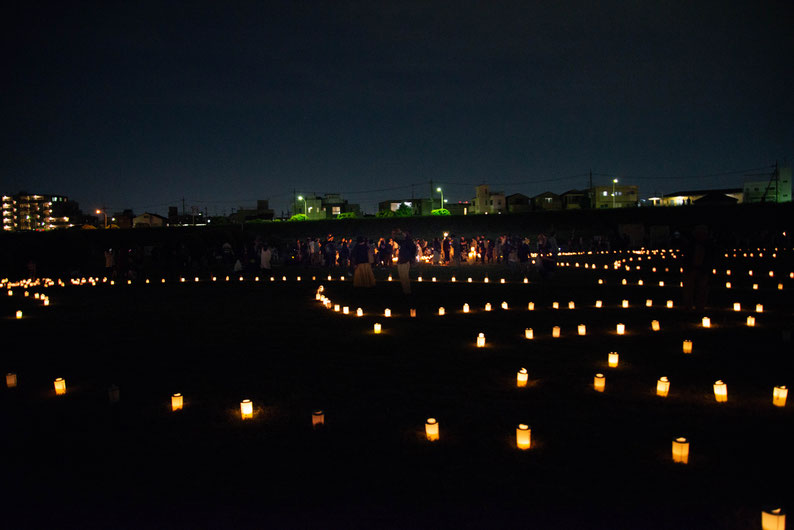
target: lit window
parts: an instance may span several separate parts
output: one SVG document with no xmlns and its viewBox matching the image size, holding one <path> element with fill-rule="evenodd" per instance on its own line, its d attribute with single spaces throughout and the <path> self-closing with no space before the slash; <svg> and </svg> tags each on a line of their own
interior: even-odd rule
<svg viewBox="0 0 794 530">
<path fill-rule="evenodd" d="M 602 194 L 604 197 L 608 196 L 608 192 L 607 191 L 603 191 Z"/>
</svg>

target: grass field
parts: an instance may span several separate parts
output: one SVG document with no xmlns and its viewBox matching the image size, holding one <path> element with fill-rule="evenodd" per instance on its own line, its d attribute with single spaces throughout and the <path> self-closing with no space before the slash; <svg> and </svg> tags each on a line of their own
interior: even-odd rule
<svg viewBox="0 0 794 530">
<path fill-rule="evenodd" d="M 551 280 L 505 274 L 499 266 L 415 269 L 412 295 L 407 298 L 382 270 L 374 290 L 355 289 L 349 281 L 327 281 L 324 271 L 276 271 L 275 279 L 166 282 L 41 288 L 13 286 L 14 296 L 0 296 L 3 371 L 17 373 L 19 386 L 0 391 L 7 527 L 123 528 L 761 528 L 761 509 L 786 505 L 794 463 L 790 444 L 791 406 L 773 407 L 772 388 L 792 382 L 790 259 L 728 259 L 718 264 L 705 314 L 679 310 L 678 265 L 670 260 L 643 261 L 641 271 L 612 268 L 616 256 L 572 256 Z M 365 316 L 341 315 L 314 300 L 320 283 L 332 303 L 363 308 Z M 679 435 L 690 439 L 690 459 L 687 465 L 672 463 L 671 443 Z M 516 448 L 515 431 L 518 423 L 531 425 L 532 447 L 524 452 Z M 426 418 L 438 418 L 441 439 L 431 443 L 424 436 Z M 728 383 L 728 403 L 716 403 L 711 385 L 719 378 Z M 241 421 L 239 403 L 247 398 L 254 402 L 254 419 Z M 668 398 L 656 396 L 656 380 L 663 375 L 672 381 Z M 524 366 L 530 374 L 527 388 L 516 388 L 516 372 Z M 325 428 L 311 428 L 314 409 L 325 411 Z M 184 410 L 171 412 L 170 395 L 184 394 Z M 593 376 L 600 372 L 607 377 L 603 394 L 593 390 Z M 67 395 L 55 396 L 54 378 L 66 378 Z M 32 294 L 47 293 L 52 305 L 44 308 Z M 120 401 L 109 403 L 109 386 L 118 385 Z M 611 351 L 621 354 L 617 368 L 606 365 Z M 682 354 L 682 340 L 693 340 L 693 354 Z M 732 290 L 724 289 L 725 268 L 731 268 Z M 486 348 L 474 347 L 479 332 L 486 335 Z M 699 325 L 704 314 L 711 317 L 712 329 Z M 615 334 L 616 323 L 626 324 L 626 336 Z M 751 313 L 758 318 L 753 329 L 744 324 Z M 652 319 L 660 320 L 661 331 L 650 331 Z M 575 334 L 580 323 L 587 324 L 586 336 Z M 561 338 L 550 336 L 554 325 L 561 326 Z M 382 323 L 383 334 L 372 333 L 374 322 Z M 523 338 L 528 326 L 534 330 L 534 340 Z"/>
</svg>

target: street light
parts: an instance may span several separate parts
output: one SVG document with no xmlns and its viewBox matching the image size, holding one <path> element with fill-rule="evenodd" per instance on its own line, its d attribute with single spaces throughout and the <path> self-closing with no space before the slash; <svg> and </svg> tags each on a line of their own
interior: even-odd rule
<svg viewBox="0 0 794 530">
<path fill-rule="evenodd" d="M 107 220 L 107 215 L 106 211 L 98 209 L 97 208 L 96 213 L 98 216 L 100 213 L 104 214 L 104 228 L 106 228 L 108 227 Z"/>
<path fill-rule="evenodd" d="M 616 178 L 614 179 L 613 180 L 613 188 L 612 192 L 613 204 L 613 208 L 617 207 L 616 206 L 615 201 L 616 201 L 615 196 L 615 185 L 618 181 L 618 179 Z"/>
<path fill-rule="evenodd" d="M 297 199 L 304 202 L 304 213 L 307 217 L 308 216 L 307 211 L 307 207 L 305 198 L 302 196 L 298 196 Z"/>
<path fill-rule="evenodd" d="M 444 204 L 443 191 L 441 187 L 437 187 L 436 191 L 441 193 L 441 208 L 444 208 Z"/>
</svg>

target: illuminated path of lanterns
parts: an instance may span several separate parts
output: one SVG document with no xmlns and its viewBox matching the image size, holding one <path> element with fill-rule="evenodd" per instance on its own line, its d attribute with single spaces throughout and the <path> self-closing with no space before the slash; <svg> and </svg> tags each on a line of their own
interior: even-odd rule
<svg viewBox="0 0 794 530">
<path fill-rule="evenodd" d="M 68 312 L 74 298 L 96 296 L 133 296 L 139 310 L 159 292 L 217 292 L 234 288 L 248 293 L 296 290 L 302 305 L 310 295 L 313 300 L 300 317 L 308 325 L 289 332 L 312 334 L 315 319 L 323 323 L 316 339 L 309 342 L 339 358 L 340 351 L 322 341 L 326 337 L 362 348 L 352 356 L 373 371 L 360 369 L 367 382 L 334 371 L 345 382 L 344 396 L 365 392 L 351 408 L 356 414 L 374 414 L 376 399 L 368 404 L 366 392 L 374 392 L 389 403 L 396 429 L 416 433 L 417 442 L 452 452 L 479 436 L 532 458 L 530 467 L 548 459 L 581 481 L 593 455 L 590 445 L 604 450 L 603 468 L 637 465 L 660 471 L 664 483 L 677 483 L 686 492 L 723 477 L 711 474 L 716 467 L 731 467 L 730 454 L 750 446 L 766 467 L 781 459 L 790 467 L 790 457 L 777 453 L 783 444 L 768 437 L 779 429 L 774 424 L 791 421 L 786 391 L 792 374 L 790 361 L 777 359 L 790 344 L 792 271 L 775 264 L 779 254 L 772 249 L 728 252 L 711 272 L 710 304 L 701 312 L 681 310 L 680 261 L 674 251 L 562 255 L 558 275 L 552 281 L 469 266 L 451 272 L 427 267 L 413 272 L 415 298 L 400 297 L 397 276 L 378 278 L 386 296 L 362 295 L 345 275 L 294 274 L 163 278 L 123 281 L 92 277 L 73 280 L 3 281 L 6 337 L 16 326 L 32 326 L 52 311 Z M 289 397 L 263 399 L 256 390 L 236 392 L 221 380 L 225 402 L 222 409 L 230 422 L 249 423 L 263 429 L 275 418 L 296 414 L 304 419 L 280 420 L 288 425 L 305 423 L 315 430 L 352 420 L 334 399 L 306 399 L 304 408 L 288 406 Z M 778 528 L 784 513 L 773 511 L 785 502 L 773 489 L 760 489 L 763 494 L 746 502 L 758 528 Z M 189 414 L 217 397 L 217 390 L 205 396 L 175 384 L 159 398 L 171 414 Z M 89 390 L 78 370 L 50 371 L 48 399 L 73 399 Z M 44 393 L 44 366 L 35 366 L 33 375 L 6 364 L 6 396 L 35 384 Z M 107 402 L 121 407 L 139 383 L 110 380 L 98 387 Z M 745 479 L 762 480 L 779 471 L 747 471 L 752 459 L 742 455 L 739 474 Z M 309 369 L 314 384 L 332 390 L 335 384 Z M 760 433 L 746 432 L 733 422 L 765 427 Z M 375 432 L 387 435 L 386 420 L 381 419 Z M 268 340 L 263 337 L 260 352 L 268 352 Z M 578 451 L 579 455 L 560 456 L 559 451 Z M 491 427 L 501 430 L 498 438 L 492 438 Z M 402 402 L 412 418 L 399 411 Z M 568 276 L 577 278 L 569 287 L 565 282 Z M 290 340 L 275 341 L 281 349 Z M 469 413 L 479 425 L 469 425 Z M 410 366 L 399 367 L 405 356 Z"/>
</svg>

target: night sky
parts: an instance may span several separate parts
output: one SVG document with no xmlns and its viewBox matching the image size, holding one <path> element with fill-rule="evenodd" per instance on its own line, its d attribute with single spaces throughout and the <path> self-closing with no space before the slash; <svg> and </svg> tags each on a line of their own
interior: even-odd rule
<svg viewBox="0 0 794 530">
<path fill-rule="evenodd" d="M 268 198 L 278 214 L 290 207 L 293 193 L 340 192 L 372 213 L 377 200 L 409 197 L 427 195 L 431 178 L 450 201 L 471 199 L 476 184 L 489 183 L 494 190 L 531 195 L 586 187 L 590 168 L 598 185 L 615 178 L 640 186 L 641 197 L 692 188 L 741 187 L 747 173 L 764 173 L 771 164 L 794 160 L 794 1 L 696 1 L 502 2 L 429 1 L 369 2 L 162 2 L 18 2 L 3 12 L 2 153 L 0 160 L 0 191 L 66 194 L 88 211 L 98 207 L 166 213 L 168 205 L 198 206 L 216 215 Z"/>
</svg>

